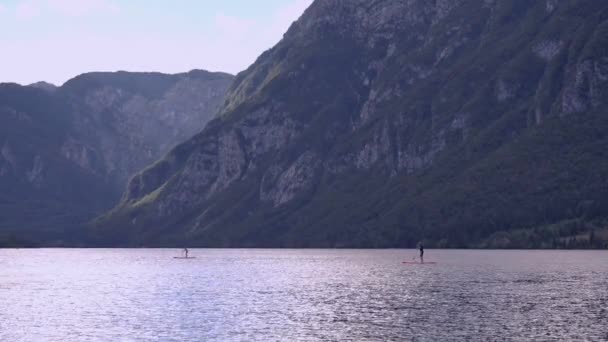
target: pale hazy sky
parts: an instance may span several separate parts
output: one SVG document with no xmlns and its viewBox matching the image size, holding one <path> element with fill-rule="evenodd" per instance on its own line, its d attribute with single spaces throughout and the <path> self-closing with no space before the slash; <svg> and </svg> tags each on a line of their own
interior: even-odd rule
<svg viewBox="0 0 608 342">
<path fill-rule="evenodd" d="M 197 69 L 235 73 L 244 69 L 253 62 L 258 55 L 278 42 L 291 23 L 299 17 L 313 0 L 0 0 L 0 82 L 13 82 L 27 84 L 43 80 L 59 85 L 80 73 L 92 71 L 155 71 L 174 73 Z"/>
</svg>

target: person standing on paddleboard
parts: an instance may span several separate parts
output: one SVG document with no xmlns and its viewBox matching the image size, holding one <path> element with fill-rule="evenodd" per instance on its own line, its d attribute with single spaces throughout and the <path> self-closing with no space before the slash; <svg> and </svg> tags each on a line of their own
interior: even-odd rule
<svg viewBox="0 0 608 342">
<path fill-rule="evenodd" d="M 423 258 L 424 252 L 424 248 L 421 242 L 419 249 L 420 251 L 420 257 L 421 263 L 424 263 Z"/>
<path fill-rule="evenodd" d="M 183 250 L 185 254 L 185 258 L 188 258 L 188 252 L 189 252 L 187 248 L 184 248 Z"/>
</svg>

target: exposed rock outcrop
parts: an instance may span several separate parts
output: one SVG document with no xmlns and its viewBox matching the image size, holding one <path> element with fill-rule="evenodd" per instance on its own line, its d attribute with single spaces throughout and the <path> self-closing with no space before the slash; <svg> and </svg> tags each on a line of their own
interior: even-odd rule
<svg viewBox="0 0 608 342">
<path fill-rule="evenodd" d="M 203 128 L 217 113 L 224 100 L 224 95 L 232 79 L 231 75 L 199 71 L 193 71 L 186 74 L 173 75 L 153 74 L 145 74 L 135 75 L 127 73 L 110 74 L 98 73 L 86 74 L 67 82 L 64 87 L 71 99 L 75 114 L 74 119 L 80 139 L 95 147 L 100 160 L 98 170 L 121 186 L 135 173 L 162 156 L 178 143 L 188 139 Z M 150 82 L 151 85 L 138 86 L 138 82 Z"/>
</svg>

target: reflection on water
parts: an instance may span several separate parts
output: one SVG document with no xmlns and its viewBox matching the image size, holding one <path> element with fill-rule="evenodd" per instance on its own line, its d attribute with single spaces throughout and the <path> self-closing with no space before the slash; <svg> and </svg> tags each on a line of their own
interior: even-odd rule
<svg viewBox="0 0 608 342">
<path fill-rule="evenodd" d="M 180 250 L 0 250 L 0 341 L 117 341 L 121 340 L 152 341 L 351 341 L 530 340 L 608 340 L 608 252 L 538 251 L 427 251 L 424 258 L 438 265 L 405 265 L 401 261 L 413 259 L 417 251 L 287 250 L 190 250 L 197 259 L 183 260 L 172 259 Z"/>
</svg>

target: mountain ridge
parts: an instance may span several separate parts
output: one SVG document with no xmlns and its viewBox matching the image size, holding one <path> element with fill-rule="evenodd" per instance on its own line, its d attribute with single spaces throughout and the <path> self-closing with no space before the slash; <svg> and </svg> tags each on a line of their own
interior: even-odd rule
<svg viewBox="0 0 608 342">
<path fill-rule="evenodd" d="M 0 241 L 8 239 L 6 234 L 31 241 L 50 241 L 62 239 L 79 240 L 83 223 L 114 205 L 131 175 L 166 152 L 174 145 L 194 134 L 214 116 L 223 100 L 224 91 L 232 80 L 232 75 L 195 70 L 190 72 L 176 75 L 166 75 L 158 73 L 92 73 L 80 75 L 60 87 L 52 88 L 45 84 L 23 86 L 16 84 L 0 84 L 0 176 L 1 199 L 0 204 Z"/>
</svg>

